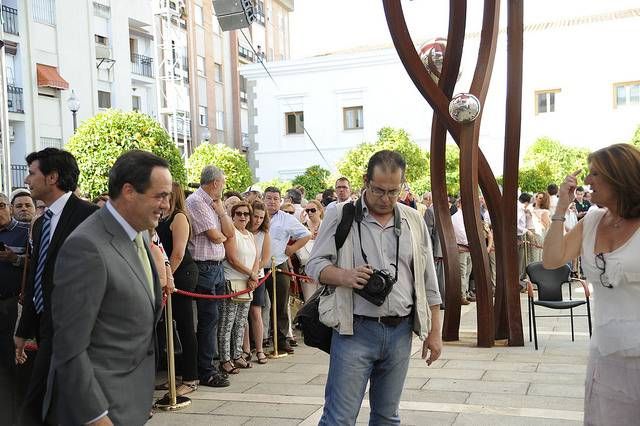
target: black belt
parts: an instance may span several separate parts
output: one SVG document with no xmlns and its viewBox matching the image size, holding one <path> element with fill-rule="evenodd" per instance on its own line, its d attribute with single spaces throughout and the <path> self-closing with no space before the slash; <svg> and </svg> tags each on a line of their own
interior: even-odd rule
<svg viewBox="0 0 640 426">
<path fill-rule="evenodd" d="M 221 265 L 223 264 L 223 260 L 210 260 L 200 261 L 196 260 L 195 263 L 199 264 L 216 265 Z"/>
<path fill-rule="evenodd" d="M 410 318 L 411 314 L 403 316 L 392 316 L 372 317 L 354 314 L 354 318 L 359 318 L 370 321 L 374 321 L 390 326 L 396 326 L 403 322 L 404 320 Z"/>
</svg>

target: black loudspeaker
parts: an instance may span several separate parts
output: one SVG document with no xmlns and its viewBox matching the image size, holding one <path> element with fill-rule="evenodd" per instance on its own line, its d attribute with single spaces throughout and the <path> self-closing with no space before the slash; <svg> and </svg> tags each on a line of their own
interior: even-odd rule
<svg viewBox="0 0 640 426">
<path fill-rule="evenodd" d="M 213 6 L 220 25 L 223 31 L 245 28 L 249 27 L 256 19 L 253 1 L 251 0 L 213 0 Z"/>
</svg>

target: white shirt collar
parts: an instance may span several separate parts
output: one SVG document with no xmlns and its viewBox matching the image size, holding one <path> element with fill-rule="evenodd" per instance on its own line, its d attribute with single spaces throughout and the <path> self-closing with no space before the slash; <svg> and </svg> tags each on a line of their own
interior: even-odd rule
<svg viewBox="0 0 640 426">
<path fill-rule="evenodd" d="M 53 216 L 57 216 L 61 214 L 67 202 L 71 196 L 72 192 L 67 192 L 60 197 L 47 209 L 51 211 Z"/>
<path fill-rule="evenodd" d="M 108 201 L 105 206 L 113 216 L 116 220 L 122 227 L 132 242 L 138 234 L 138 232 L 123 218 L 112 204 L 111 201 Z"/>
</svg>

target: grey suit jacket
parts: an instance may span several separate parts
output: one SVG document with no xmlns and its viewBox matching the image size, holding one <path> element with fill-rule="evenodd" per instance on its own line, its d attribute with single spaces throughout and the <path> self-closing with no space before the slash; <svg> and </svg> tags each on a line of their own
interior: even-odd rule
<svg viewBox="0 0 640 426">
<path fill-rule="evenodd" d="M 107 209 L 103 208 L 91 216 L 72 233 L 61 248 L 56 265 L 52 298 L 53 336 L 53 354 L 44 413 L 51 403 L 58 422 L 64 425 L 79 425 L 91 421 L 108 410 L 108 416 L 115 425 L 141 425 L 146 422 L 152 405 L 155 375 L 155 326 L 161 311 L 161 288 L 154 268 L 154 301 L 134 245 L 122 227 Z"/>
</svg>

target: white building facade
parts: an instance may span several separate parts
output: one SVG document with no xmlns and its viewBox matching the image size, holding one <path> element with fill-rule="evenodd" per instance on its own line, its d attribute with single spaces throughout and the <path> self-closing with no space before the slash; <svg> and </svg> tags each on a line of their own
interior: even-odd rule
<svg viewBox="0 0 640 426">
<path fill-rule="evenodd" d="M 249 138 L 256 178 L 261 181 L 276 178 L 291 179 L 313 164 L 334 170 L 347 151 L 363 142 L 374 142 L 379 129 L 386 126 L 404 128 L 420 146 L 429 150 L 432 110 L 411 82 L 394 49 L 390 48 L 348 52 L 268 64 L 271 77 L 258 65 L 247 65 L 240 71 L 249 82 Z M 538 137 L 550 137 L 564 144 L 595 149 L 614 143 L 629 141 L 640 122 L 640 56 L 633 53 L 632 40 L 640 40 L 640 9 L 628 9 L 525 26 L 521 156 Z M 506 36 L 503 30 L 499 38 L 493 76 L 482 118 L 480 146 L 497 176 L 502 174 L 506 85 Z M 478 51 L 479 35 L 469 33 L 465 42 L 461 76 L 455 92 L 468 91 Z M 317 151 L 312 141 L 316 143 L 325 159 Z"/>
</svg>

